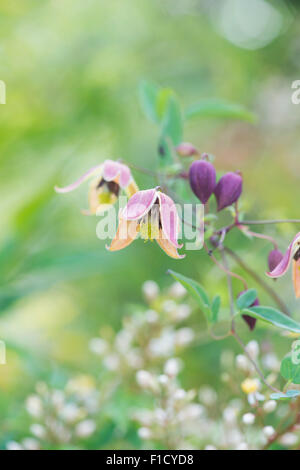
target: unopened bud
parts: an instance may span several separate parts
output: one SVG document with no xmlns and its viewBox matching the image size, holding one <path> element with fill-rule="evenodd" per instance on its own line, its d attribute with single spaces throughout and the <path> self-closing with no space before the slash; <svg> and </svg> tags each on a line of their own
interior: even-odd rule
<svg viewBox="0 0 300 470">
<path fill-rule="evenodd" d="M 176 147 L 176 152 L 179 156 L 184 157 L 188 157 L 196 155 L 200 154 L 199 153 L 195 146 L 192 144 L 187 142 L 183 142 Z"/>
<path fill-rule="evenodd" d="M 210 162 L 203 160 L 198 160 L 193 162 L 190 168 L 189 173 L 190 186 L 194 193 L 204 205 L 208 200 L 214 191 L 216 187 L 216 172 L 214 166 Z"/>
<path fill-rule="evenodd" d="M 254 330 L 256 323 L 257 319 L 249 315 L 242 315 L 243 320 L 247 323 L 248 326 L 251 331 Z M 255 300 L 249 307 L 252 307 L 260 305 L 259 299 L 257 297 Z M 238 295 L 238 297 L 240 297 L 245 291 L 241 291 Z"/>
<path fill-rule="evenodd" d="M 229 172 L 222 176 L 219 181 L 214 191 L 217 202 L 218 210 L 219 211 L 231 205 L 236 202 L 239 198 L 242 192 L 242 187 L 243 183 L 242 176 L 237 173 Z"/>
</svg>

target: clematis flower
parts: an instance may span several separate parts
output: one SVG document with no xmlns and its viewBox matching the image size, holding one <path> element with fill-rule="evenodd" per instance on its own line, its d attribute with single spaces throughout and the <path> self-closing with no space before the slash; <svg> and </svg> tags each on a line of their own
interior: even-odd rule
<svg viewBox="0 0 300 470">
<path fill-rule="evenodd" d="M 296 298 L 300 298 L 300 232 L 299 232 L 294 238 L 288 248 L 282 259 L 276 267 L 270 272 L 265 273 L 270 277 L 277 278 L 283 276 L 287 271 L 292 261 L 293 267 L 293 280 Z"/>
<path fill-rule="evenodd" d="M 98 213 L 107 208 L 108 205 L 113 205 L 117 200 L 121 189 L 125 190 L 128 197 L 130 197 L 139 190 L 132 176 L 129 167 L 119 162 L 111 160 L 107 160 L 102 164 L 91 168 L 76 181 L 72 184 L 63 188 L 55 187 L 55 191 L 59 193 L 65 193 L 70 192 L 78 188 L 84 182 L 92 178 L 89 191 L 89 211 L 85 211 L 83 212 L 90 215 Z"/>
<path fill-rule="evenodd" d="M 126 206 L 119 214 L 119 226 L 116 235 L 111 244 L 107 249 L 110 251 L 118 251 L 128 246 L 137 238 L 138 234 L 146 241 L 150 239 L 151 241 L 155 240 L 162 249 L 171 257 L 179 260 L 185 256 L 178 254 L 177 249 L 183 247 L 177 243 L 178 237 L 179 220 L 176 207 L 172 199 L 157 188 L 139 191 L 131 197 Z"/>
</svg>

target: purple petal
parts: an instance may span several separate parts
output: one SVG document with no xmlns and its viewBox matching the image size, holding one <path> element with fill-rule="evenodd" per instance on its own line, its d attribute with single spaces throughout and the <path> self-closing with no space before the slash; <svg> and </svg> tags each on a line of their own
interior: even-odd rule
<svg viewBox="0 0 300 470">
<path fill-rule="evenodd" d="M 107 181 L 111 181 L 115 179 L 120 172 L 120 163 L 112 160 L 105 160 L 104 164 L 103 165 L 103 178 Z"/>
<path fill-rule="evenodd" d="M 65 193 L 70 192 L 74 190 L 80 186 L 80 185 L 91 177 L 95 175 L 99 170 L 101 170 L 103 165 L 100 165 L 93 167 L 81 176 L 78 180 L 71 184 L 67 186 L 62 188 L 55 186 L 55 191 L 59 193 Z"/>
<path fill-rule="evenodd" d="M 162 228 L 163 233 L 166 237 L 173 245 L 173 246 L 177 248 L 183 247 L 177 243 L 178 236 L 179 220 L 175 203 L 173 201 L 170 197 L 163 193 L 159 191 L 158 195 L 160 203 L 160 209 Z"/>
<path fill-rule="evenodd" d="M 300 231 L 294 238 L 288 248 L 282 260 L 271 272 L 267 272 L 266 274 L 270 277 L 275 278 L 283 276 L 287 271 L 288 269 L 293 256 L 294 256 L 294 249 L 296 245 L 300 242 Z"/>
<path fill-rule="evenodd" d="M 218 211 L 219 211 L 231 205 L 238 200 L 242 192 L 242 183 L 243 181 L 241 176 L 237 173 L 229 172 L 221 177 L 214 191 L 217 202 L 218 207 Z"/>
<path fill-rule="evenodd" d="M 257 319 L 248 315 L 242 315 L 243 320 L 246 322 L 249 327 L 249 328 L 251 331 L 254 330 L 256 323 Z"/>
<path fill-rule="evenodd" d="M 210 162 L 203 160 L 200 160 L 193 162 L 190 168 L 189 173 L 190 186 L 194 193 L 199 199 L 204 205 L 208 200 L 214 191 L 216 186 L 216 172 L 214 166 Z"/>
<path fill-rule="evenodd" d="M 119 164 L 120 170 L 120 178 L 119 183 L 121 188 L 126 188 L 130 183 L 132 179 L 131 171 L 130 170 L 128 166 L 123 164 Z"/>
<path fill-rule="evenodd" d="M 148 213 L 158 197 L 158 193 L 156 189 L 152 189 L 139 191 L 132 196 L 123 210 L 121 214 L 121 217 L 127 220 L 136 220 L 141 218 Z"/>
<path fill-rule="evenodd" d="M 270 251 L 268 258 L 268 264 L 269 270 L 270 272 L 274 270 L 279 264 L 282 260 L 283 258 L 283 254 L 277 249 L 273 249 L 275 250 Z"/>
</svg>

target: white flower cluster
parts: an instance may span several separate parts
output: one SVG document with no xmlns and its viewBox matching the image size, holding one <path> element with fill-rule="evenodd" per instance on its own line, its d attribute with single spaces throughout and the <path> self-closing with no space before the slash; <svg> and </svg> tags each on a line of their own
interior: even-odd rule
<svg viewBox="0 0 300 470">
<path fill-rule="evenodd" d="M 191 442 L 196 435 L 200 432 L 204 432 L 204 425 L 208 424 L 205 418 L 205 407 L 195 400 L 197 395 L 195 390 L 186 391 L 178 385 L 177 377 L 183 364 L 178 358 L 170 358 L 165 362 L 162 375 L 156 375 L 144 370 L 138 371 L 136 375 L 137 382 L 142 389 L 152 394 L 155 400 L 155 407 L 152 409 L 141 409 L 133 411 L 133 419 L 139 423 L 138 435 L 141 439 L 159 443 L 167 448 L 176 449 L 191 448 Z"/>
<path fill-rule="evenodd" d="M 161 293 L 157 284 L 153 281 L 146 281 L 141 289 L 148 304 L 148 310 L 140 311 L 124 319 L 122 328 L 116 335 L 106 334 L 107 330 L 101 336 L 90 341 L 90 350 L 101 357 L 103 365 L 109 370 L 117 372 L 123 376 L 140 369 L 151 369 L 153 365 L 157 364 L 178 353 L 184 348 L 191 344 L 195 336 L 193 329 L 187 326 L 180 327 L 179 324 L 188 319 L 191 313 L 190 305 L 181 301 L 187 291 L 178 283 L 174 283 L 168 291 Z"/>
<path fill-rule="evenodd" d="M 64 390 L 56 389 L 51 389 L 44 383 L 38 383 L 36 386 L 36 393 L 29 396 L 26 401 L 26 409 L 32 420 L 30 427 L 31 436 L 23 439 L 21 442 L 9 441 L 6 446 L 8 450 L 34 450 L 47 449 L 52 446 L 56 446 L 70 444 L 75 445 L 85 439 L 89 438 L 96 430 L 96 425 L 95 416 L 99 409 L 99 399 L 93 378 L 89 376 L 82 375 L 74 378 L 68 382 Z"/>
</svg>

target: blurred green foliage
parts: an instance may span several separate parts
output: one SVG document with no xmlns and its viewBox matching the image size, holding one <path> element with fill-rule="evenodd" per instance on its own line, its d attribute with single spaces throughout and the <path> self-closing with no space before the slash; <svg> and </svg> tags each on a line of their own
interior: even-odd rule
<svg viewBox="0 0 300 470">
<path fill-rule="evenodd" d="M 2 0 L 0 8 L 0 77 L 7 85 L 7 105 L 0 105 L 0 202 L 1 206 L 0 267 L 0 336 L 7 344 L 7 365 L 0 367 L 0 446 L 27 424 L 22 402 L 38 379 L 63 384 L 71 371 L 79 372 L 96 367 L 87 348 L 88 340 L 104 325 L 119 326 L 128 304 L 137 304 L 141 299 L 140 285 L 148 279 L 154 279 L 163 287 L 171 283 L 166 270 L 173 269 L 200 281 L 212 297 L 217 294 L 222 297 L 222 305 L 227 302 L 226 282 L 202 251 L 188 252 L 185 261 L 170 260 L 155 244 L 138 242 L 120 253 L 108 253 L 95 234 L 97 219 L 83 217 L 79 211 L 87 205 L 86 186 L 65 197 L 54 194 L 54 184 L 63 185 L 73 181 L 88 168 L 108 158 L 119 158 L 151 170 L 157 163 L 158 130 L 144 117 L 139 104 L 139 93 L 145 99 L 155 92 L 144 83 L 156 83 L 165 89 L 158 108 L 148 108 L 148 115 L 154 121 L 159 121 L 160 110 L 168 101 L 170 109 L 169 120 L 162 125 L 161 139 L 171 136 L 175 145 L 181 140 L 192 141 L 200 150 L 216 155 L 216 169 L 242 170 L 244 177 L 243 207 L 248 218 L 297 217 L 299 208 L 299 108 L 290 102 L 291 82 L 300 76 L 297 46 L 300 22 L 291 2 L 287 3 L 292 19 L 282 33 L 264 48 L 250 51 L 240 48 L 226 40 L 217 29 L 206 0 L 186 1 L 186 8 L 180 8 L 180 1 L 141 0 L 102 2 L 95 0 Z M 185 373 L 189 385 L 217 382 L 218 358 L 223 345 L 210 343 L 193 348 L 188 357 L 189 367 Z M 228 238 L 231 246 L 239 248 L 241 255 L 257 272 L 264 273 L 269 245 L 262 241 L 253 242 L 233 232 Z M 299 306 L 293 299 L 291 282 L 284 278 L 277 287 L 288 300 L 295 319 L 300 320 Z M 268 231 L 285 248 L 294 230 L 293 226 L 268 227 Z M 150 176 L 134 173 L 140 187 L 151 187 L 154 183 Z M 103 447 L 110 440 L 111 423 L 107 423 L 100 432 Z M 195 116 L 187 121 L 183 131 L 178 115 Z M 117 397 L 119 409 L 129 403 L 122 397 Z M 228 119 L 228 102 L 237 120 Z M 169 90 L 174 90 L 185 113 L 177 109 L 177 98 Z M 98 446 L 98 437 L 94 437 L 91 448 Z M 131 446 L 136 445 L 133 432 Z M 252 112 L 259 117 L 254 123 Z M 271 300 L 261 294 L 266 303 Z"/>
</svg>

